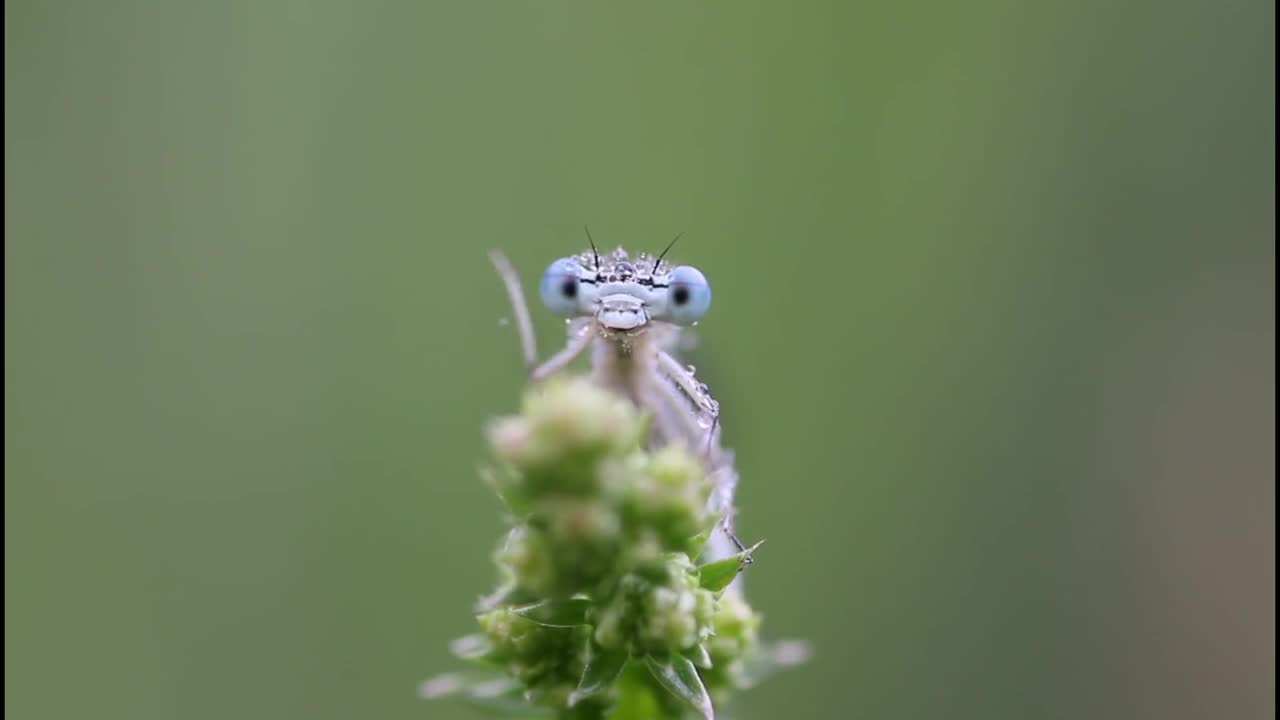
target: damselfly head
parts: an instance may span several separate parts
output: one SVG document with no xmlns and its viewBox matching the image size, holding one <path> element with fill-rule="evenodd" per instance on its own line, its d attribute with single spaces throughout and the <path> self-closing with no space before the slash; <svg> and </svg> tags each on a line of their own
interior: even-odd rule
<svg viewBox="0 0 1280 720">
<path fill-rule="evenodd" d="M 698 321 L 710 307 L 711 291 L 705 276 L 693 266 L 672 266 L 664 263 L 664 254 L 654 257 L 644 253 L 633 259 L 621 248 L 602 257 L 593 249 L 555 261 L 544 272 L 540 285 L 540 294 L 546 308 L 564 317 L 594 317 L 601 327 L 607 331 L 628 333 L 640 331 L 651 321 L 688 325 Z"/>
</svg>

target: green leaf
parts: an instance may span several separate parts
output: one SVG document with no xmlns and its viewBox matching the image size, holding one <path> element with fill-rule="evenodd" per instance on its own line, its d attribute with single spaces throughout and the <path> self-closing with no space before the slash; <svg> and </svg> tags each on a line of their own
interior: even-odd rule
<svg viewBox="0 0 1280 720">
<path fill-rule="evenodd" d="M 572 598 L 565 600 L 549 600 L 512 609 L 515 614 L 542 626 L 553 627 L 573 627 L 586 624 L 587 613 L 592 606 L 591 600 L 584 598 Z"/>
<path fill-rule="evenodd" d="M 715 528 L 714 526 L 698 534 L 689 540 L 689 548 L 688 556 L 695 559 L 701 554 Z"/>
<path fill-rule="evenodd" d="M 708 651 L 703 644 L 699 644 L 684 653 L 691 661 L 696 666 L 703 669 L 709 669 L 713 667 L 712 661 Z"/>
<path fill-rule="evenodd" d="M 645 664 L 656 681 L 678 698 L 687 703 L 702 715 L 705 720 L 714 720 L 714 712 L 710 698 L 692 662 L 681 655 L 674 654 L 661 660 L 652 656 L 645 656 Z"/>
<path fill-rule="evenodd" d="M 607 720 L 652 720 L 669 713 L 664 713 L 656 693 L 664 691 L 655 687 L 650 677 L 650 673 L 638 663 L 629 663 L 617 680 L 618 691 L 616 700 L 605 716 Z"/>
<path fill-rule="evenodd" d="M 529 510 L 527 500 L 517 492 L 513 492 L 513 482 L 512 478 L 516 476 L 516 472 L 509 464 L 505 464 L 500 467 L 494 466 L 482 466 L 476 469 L 482 480 L 499 498 L 516 517 L 522 517 L 527 515 Z"/>
<path fill-rule="evenodd" d="M 583 675 L 577 687 L 568 697 L 568 705 L 572 707 L 582 700 L 608 689 L 615 681 L 627 663 L 629 656 L 626 650 L 607 650 L 593 643 L 589 647 L 587 660 Z"/>
<path fill-rule="evenodd" d="M 731 557 L 703 565 L 699 568 L 701 587 L 712 592 L 719 592 L 728 586 L 745 566 L 751 562 L 751 555 L 765 541 L 761 541 Z"/>
</svg>

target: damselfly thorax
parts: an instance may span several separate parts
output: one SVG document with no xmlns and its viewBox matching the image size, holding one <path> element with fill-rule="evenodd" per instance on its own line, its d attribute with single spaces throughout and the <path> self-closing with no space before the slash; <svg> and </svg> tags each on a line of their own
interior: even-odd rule
<svg viewBox="0 0 1280 720">
<path fill-rule="evenodd" d="M 694 375 L 694 368 L 681 364 L 672 354 L 682 328 L 696 324 L 710 307 L 711 291 L 704 274 L 692 266 L 663 264 L 665 252 L 655 257 L 643 254 L 632 259 L 622 248 L 602 256 L 593 247 L 588 251 L 555 261 L 544 272 L 538 287 L 544 306 L 569 322 L 566 347 L 539 364 L 532 326 L 517 274 L 505 256 L 496 252 L 491 255 L 511 298 L 524 355 L 532 379 L 541 379 L 563 368 L 590 349 L 592 380 L 625 395 L 652 415 L 654 448 L 677 442 L 702 456 L 714 485 L 708 509 L 724 518 L 707 547 L 708 560 L 722 559 L 742 549 L 732 532 L 733 499 L 737 480 L 732 453 L 720 446 L 720 407 Z"/>
</svg>

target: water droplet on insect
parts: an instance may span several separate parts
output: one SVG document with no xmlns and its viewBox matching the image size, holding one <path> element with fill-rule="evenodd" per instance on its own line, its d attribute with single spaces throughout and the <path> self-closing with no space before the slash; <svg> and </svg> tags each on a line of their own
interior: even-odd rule
<svg viewBox="0 0 1280 720">
<path fill-rule="evenodd" d="M 696 374 L 696 367 L 693 365 L 689 365 L 687 369 L 688 369 L 689 374 L 692 375 Z"/>
</svg>

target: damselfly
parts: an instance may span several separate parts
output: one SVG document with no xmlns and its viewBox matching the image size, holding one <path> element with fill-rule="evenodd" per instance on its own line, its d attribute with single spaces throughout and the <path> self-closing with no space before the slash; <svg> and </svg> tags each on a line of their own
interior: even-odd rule
<svg viewBox="0 0 1280 720">
<path fill-rule="evenodd" d="M 504 255 L 495 251 L 490 255 L 510 294 L 525 361 L 532 379 L 540 379 L 562 369 L 590 348 L 592 380 L 625 395 L 652 415 L 655 446 L 679 442 L 703 455 L 713 487 L 707 508 L 723 518 L 707 545 L 707 560 L 720 560 L 743 549 L 733 533 L 733 503 L 737 481 L 732 452 L 720 446 L 720 405 L 710 396 L 707 386 L 696 379 L 694 367 L 681 364 L 672 354 L 682 328 L 695 325 L 709 309 L 712 291 L 704 275 L 695 266 L 664 264 L 665 253 L 676 243 L 674 239 L 659 256 L 641 254 L 634 258 L 620 248 L 602 257 L 593 243 L 586 252 L 556 260 L 544 271 L 538 288 L 543 304 L 552 312 L 566 319 L 569 334 L 566 346 L 544 362 L 538 361 L 534 332 L 517 273 Z"/>
</svg>

